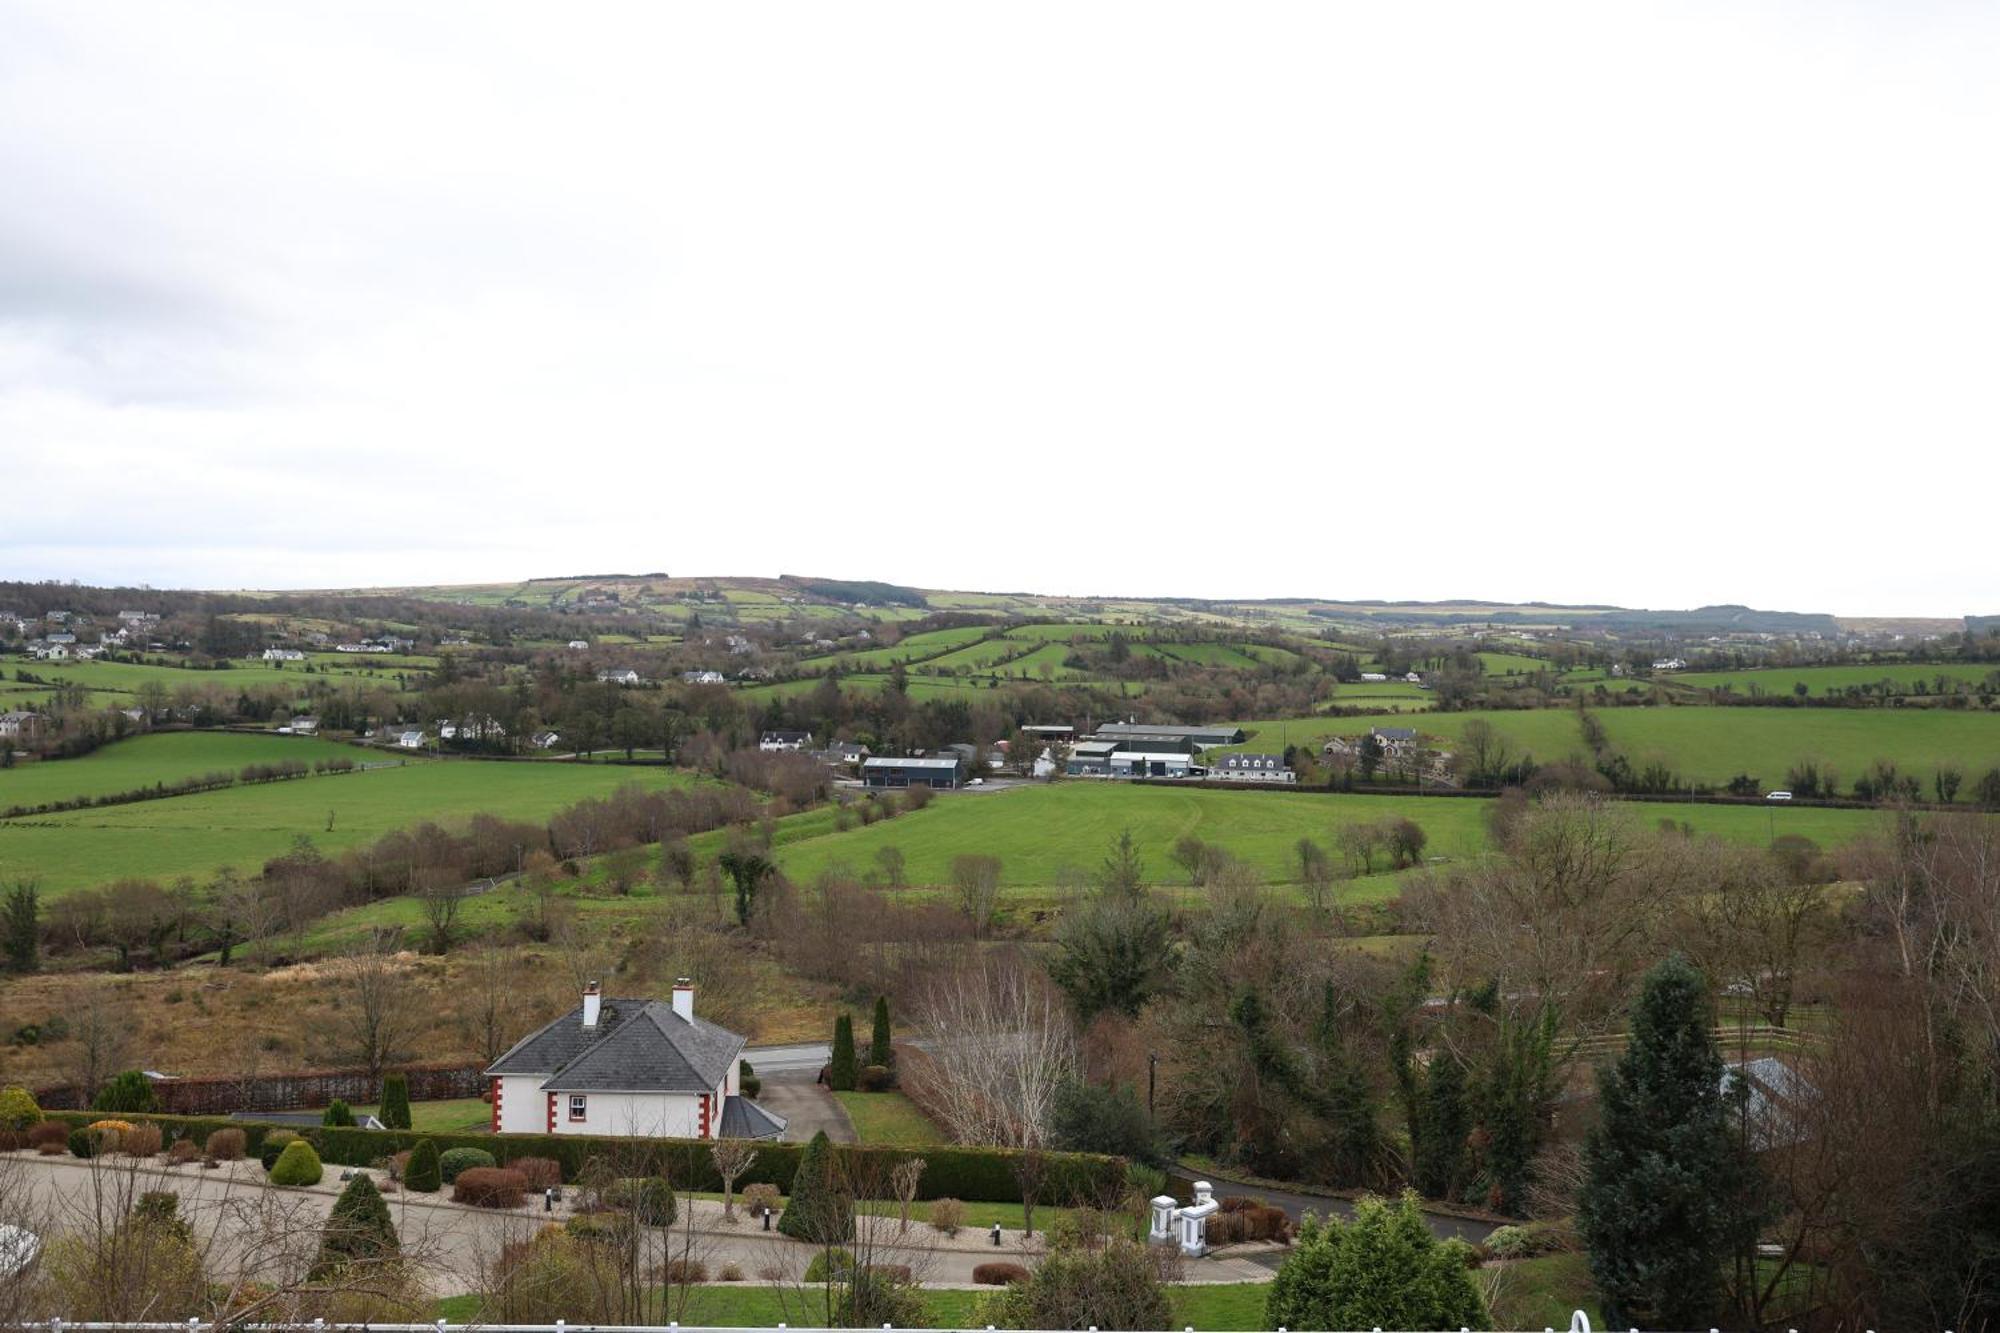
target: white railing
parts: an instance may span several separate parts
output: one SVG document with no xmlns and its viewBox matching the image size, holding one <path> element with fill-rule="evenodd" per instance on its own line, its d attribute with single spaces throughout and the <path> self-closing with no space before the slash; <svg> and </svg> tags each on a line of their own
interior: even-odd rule
<svg viewBox="0 0 2000 1333">
<path fill-rule="evenodd" d="M 322 1320 L 288 1323 L 241 1323 L 229 1321 L 75 1322 L 60 1319 L 25 1323 L 16 1327 L 41 1333 L 850 1333 L 854 1331 L 782 1324 L 728 1328 L 692 1324 L 616 1325 L 565 1322 L 526 1324 L 428 1322 L 424 1323 L 338 1323 Z M 1588 1316 L 1579 1309 L 1572 1314 L 1567 1333 L 1593 1333 Z M 1192 1324 L 1180 1330 L 1158 1330 L 1153 1333 L 1198 1333 Z M 1372 1330 L 1349 1330 L 1344 1333 L 1386 1333 L 1379 1327 Z M 985 1325 L 983 1333 L 996 1333 L 993 1325 Z M 1429 1330 L 1422 1333 L 1450 1333 L 1446 1330 Z M 961 1333 L 980 1333 L 970 1326 Z M 881 1330 L 890 1331 L 893 1326 L 884 1323 Z M 1281 1327 L 1275 1333 L 1292 1333 Z M 1099 1333 L 1094 1325 L 1087 1333 Z M 1556 1333 L 1546 1327 L 1541 1333 Z"/>
</svg>

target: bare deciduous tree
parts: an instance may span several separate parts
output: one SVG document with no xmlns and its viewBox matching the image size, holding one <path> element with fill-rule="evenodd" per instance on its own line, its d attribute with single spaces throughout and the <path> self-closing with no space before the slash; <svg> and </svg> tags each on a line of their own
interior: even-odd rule
<svg viewBox="0 0 2000 1333">
<path fill-rule="evenodd" d="M 1002 866 L 1000 858 L 991 855 L 964 854 L 953 857 L 950 868 L 954 893 L 959 909 L 970 925 L 975 938 L 983 938 L 993 923 L 997 907 Z"/>
<path fill-rule="evenodd" d="M 419 1005 L 406 966 L 380 948 L 364 947 L 337 960 L 330 970 L 341 1001 L 334 1006 L 332 1021 L 341 1059 L 365 1066 L 374 1079 L 404 1055 L 420 1021 Z"/>
<path fill-rule="evenodd" d="M 929 1096 L 957 1141 L 1022 1147 L 1043 1144 L 1057 1089 L 1076 1073 L 1078 1048 L 1061 999 L 1038 970 L 1017 957 L 988 957 L 931 985 L 917 1008 L 918 1024 L 927 1039 Z"/>
<path fill-rule="evenodd" d="M 733 1224 L 736 1220 L 734 1209 L 734 1182 L 754 1164 L 757 1153 L 748 1141 L 733 1139 L 719 1139 L 710 1147 L 711 1159 L 723 1186 L 724 1220 Z"/>
</svg>

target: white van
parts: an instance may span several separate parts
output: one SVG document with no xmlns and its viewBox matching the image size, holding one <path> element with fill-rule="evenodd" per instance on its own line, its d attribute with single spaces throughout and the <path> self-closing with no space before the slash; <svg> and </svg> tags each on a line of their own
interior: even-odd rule
<svg viewBox="0 0 2000 1333">
<path fill-rule="evenodd" d="M 1793 798 L 1793 794 L 1787 790 L 1775 790 L 1770 792 L 1766 795 L 1765 799 L 1769 801 L 1789 801 Z"/>
</svg>

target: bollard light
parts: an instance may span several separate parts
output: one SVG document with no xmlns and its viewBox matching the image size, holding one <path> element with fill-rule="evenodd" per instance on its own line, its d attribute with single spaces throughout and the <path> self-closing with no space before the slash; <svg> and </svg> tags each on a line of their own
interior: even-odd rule
<svg viewBox="0 0 2000 1333">
<path fill-rule="evenodd" d="M 993 1224 L 991 1239 L 993 1245 L 997 1247 L 1001 1244 L 1001 1225 L 997 1222 Z"/>
</svg>

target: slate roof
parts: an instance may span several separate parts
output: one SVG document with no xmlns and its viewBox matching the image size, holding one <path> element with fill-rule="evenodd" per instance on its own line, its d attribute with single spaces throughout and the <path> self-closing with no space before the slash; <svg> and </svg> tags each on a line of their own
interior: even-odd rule
<svg viewBox="0 0 2000 1333">
<path fill-rule="evenodd" d="M 597 1028 L 584 1029 L 581 1006 L 520 1041 L 486 1071 L 488 1075 L 546 1075 L 542 1087 L 546 1091 L 710 1092 L 720 1084 L 746 1043 L 742 1036 L 700 1019 L 682 1019 L 667 1000 L 603 998 Z"/>
<path fill-rule="evenodd" d="M 1417 734 L 1415 728 L 1393 727 L 1374 727 L 1373 734 L 1380 739 L 1394 741 L 1405 741 L 1414 740 Z"/>
<path fill-rule="evenodd" d="M 775 1138 L 783 1133 L 788 1123 L 785 1118 L 774 1115 L 746 1097 L 730 1096 L 725 1098 L 717 1135 L 722 1138 L 745 1139 L 762 1139 Z"/>
</svg>

